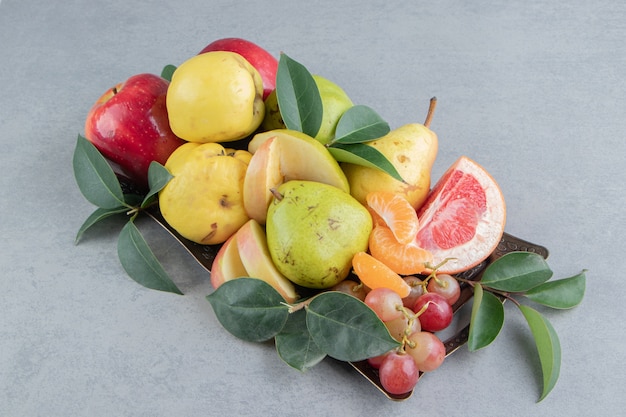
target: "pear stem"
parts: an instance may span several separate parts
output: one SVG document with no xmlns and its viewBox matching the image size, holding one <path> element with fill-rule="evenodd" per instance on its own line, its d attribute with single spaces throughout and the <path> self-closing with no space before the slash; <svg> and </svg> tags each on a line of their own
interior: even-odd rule
<svg viewBox="0 0 626 417">
<path fill-rule="evenodd" d="M 281 201 L 284 197 L 284 195 L 278 192 L 276 188 L 271 188 L 270 191 L 276 200 Z"/>
<path fill-rule="evenodd" d="M 428 112 L 424 124 L 425 127 L 429 127 L 433 117 L 437 102 L 437 98 L 433 96 L 430 100 Z"/>
</svg>

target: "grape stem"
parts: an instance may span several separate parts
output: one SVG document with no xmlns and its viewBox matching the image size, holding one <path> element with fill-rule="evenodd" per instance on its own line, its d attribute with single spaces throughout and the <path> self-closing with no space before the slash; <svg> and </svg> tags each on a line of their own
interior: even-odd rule
<svg viewBox="0 0 626 417">
<path fill-rule="evenodd" d="M 413 323 L 419 316 L 425 312 L 432 301 L 428 301 L 418 312 L 414 312 L 410 309 L 402 305 L 397 305 L 396 308 L 398 311 L 402 311 L 404 315 L 407 319 L 407 325 L 404 332 L 400 347 L 397 350 L 398 353 L 405 353 L 405 346 L 409 346 L 409 348 L 415 348 L 416 345 L 415 342 L 410 340 L 409 337 L 411 334 L 411 328 L 413 327 Z"/>
</svg>

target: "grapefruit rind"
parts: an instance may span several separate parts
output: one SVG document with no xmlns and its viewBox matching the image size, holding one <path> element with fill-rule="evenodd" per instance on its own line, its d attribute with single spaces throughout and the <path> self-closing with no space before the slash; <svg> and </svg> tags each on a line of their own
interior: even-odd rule
<svg viewBox="0 0 626 417">
<path fill-rule="evenodd" d="M 418 212 L 420 226 L 416 239 L 417 245 L 433 253 L 433 266 L 448 260 L 438 268 L 438 272 L 452 274 L 468 270 L 485 260 L 493 251 L 502 239 L 506 220 L 506 208 L 504 198 L 499 186 L 491 175 L 480 165 L 466 156 L 462 156 L 448 169 L 433 188 L 428 198 Z M 444 239 L 454 239 L 459 229 L 468 229 L 468 223 L 475 224 L 475 231 L 470 238 L 462 242 L 451 242 Z M 463 178 L 478 184 L 484 195 L 472 194 L 472 190 L 455 189 L 454 185 L 459 183 Z M 471 213 L 477 214 L 475 218 L 466 218 Z M 478 207 L 484 200 L 484 207 Z"/>
</svg>

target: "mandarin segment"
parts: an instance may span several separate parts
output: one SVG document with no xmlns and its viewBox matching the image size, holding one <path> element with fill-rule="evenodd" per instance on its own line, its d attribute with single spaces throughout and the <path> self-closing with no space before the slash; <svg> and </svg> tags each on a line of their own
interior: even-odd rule
<svg viewBox="0 0 626 417">
<path fill-rule="evenodd" d="M 381 224 L 381 219 L 385 226 L 390 228 L 398 242 L 402 244 L 408 244 L 415 239 L 419 226 L 419 222 L 417 214 L 415 210 L 406 198 L 399 194 L 387 191 L 375 191 L 367 194 L 366 199 L 366 203 L 369 210 L 375 214 L 376 224 Z"/>
<path fill-rule="evenodd" d="M 372 256 L 386 265 L 397 274 L 404 275 L 418 274 L 428 270 L 427 264 L 432 264 L 433 256 L 431 252 L 419 246 L 413 241 L 408 244 L 403 244 L 398 242 L 390 228 L 383 226 L 377 226 L 371 231 L 369 242 L 369 250 Z"/>
<path fill-rule="evenodd" d="M 411 291 L 411 287 L 397 274 L 383 263 L 366 252 L 357 252 L 353 258 L 352 263 L 354 271 L 364 285 L 371 289 L 380 288 L 388 288 L 394 291 L 403 298 L 409 295 Z"/>
</svg>

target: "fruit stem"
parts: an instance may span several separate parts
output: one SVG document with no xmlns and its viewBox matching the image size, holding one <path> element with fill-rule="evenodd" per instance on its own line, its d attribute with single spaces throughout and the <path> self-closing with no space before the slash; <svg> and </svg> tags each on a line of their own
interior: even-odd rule
<svg viewBox="0 0 626 417">
<path fill-rule="evenodd" d="M 437 98 L 433 96 L 430 100 L 428 112 L 424 123 L 424 126 L 428 128 L 429 127 L 433 117 L 437 102 Z"/>
<path fill-rule="evenodd" d="M 415 343 L 408 338 L 411 334 L 411 329 L 413 326 L 414 321 L 418 318 L 418 315 L 408 308 L 407 308 L 402 305 L 399 305 L 395 307 L 397 310 L 402 312 L 407 320 L 407 325 L 404 331 L 403 337 L 401 343 L 401 345 L 398 350 L 399 353 L 406 353 L 406 346 L 409 346 L 411 348 L 415 348 Z"/>
<path fill-rule="evenodd" d="M 270 191 L 276 200 L 281 201 L 284 197 L 284 195 L 278 192 L 276 188 L 271 188 Z"/>
<path fill-rule="evenodd" d="M 415 316 L 418 317 L 422 315 L 428 308 L 431 303 L 434 303 L 431 301 L 427 301 L 422 307 L 419 311 L 415 312 Z"/>
</svg>

